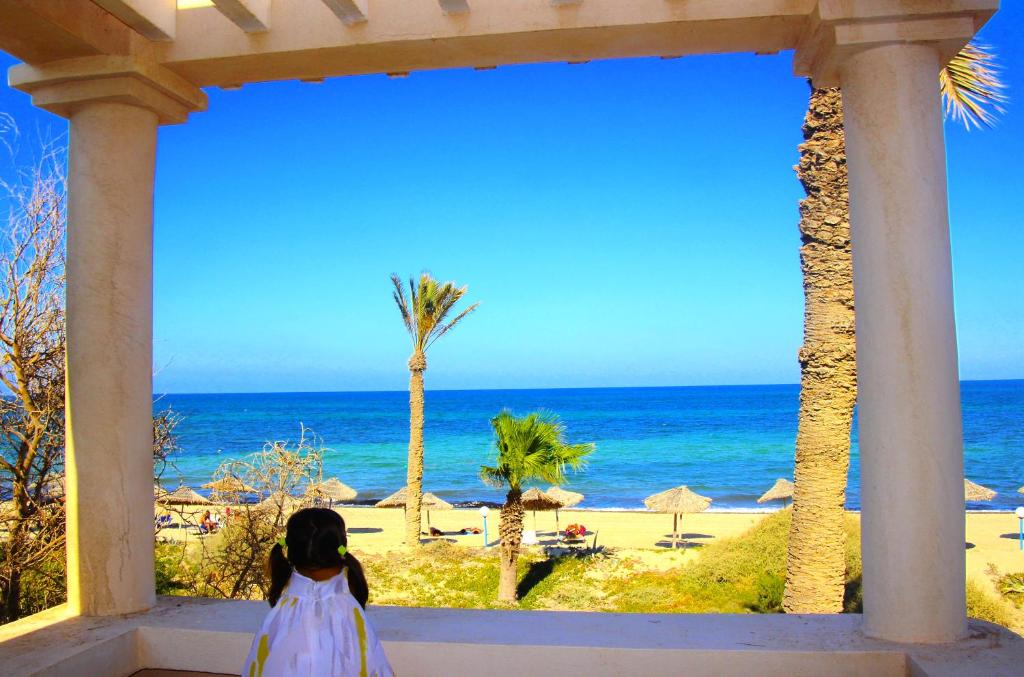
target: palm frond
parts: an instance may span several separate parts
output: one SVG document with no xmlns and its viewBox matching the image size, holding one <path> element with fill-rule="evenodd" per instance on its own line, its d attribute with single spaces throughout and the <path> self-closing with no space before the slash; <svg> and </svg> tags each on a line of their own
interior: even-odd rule
<svg viewBox="0 0 1024 677">
<path fill-rule="evenodd" d="M 455 327 L 459 322 L 478 308 L 481 303 L 477 302 L 467 308 L 440 329 L 434 332 L 434 334 L 427 345 L 431 345 Z"/>
<path fill-rule="evenodd" d="M 496 488 L 502 488 L 505 486 L 507 479 L 505 475 L 500 468 L 485 466 L 481 466 L 480 473 L 481 479 L 489 486 Z"/>
<path fill-rule="evenodd" d="M 940 71 L 940 89 L 947 117 L 963 124 L 968 129 L 994 126 L 996 113 L 1004 113 L 1001 104 L 1006 102 L 1005 85 L 1000 78 L 994 54 L 988 46 L 971 41 Z"/>
<path fill-rule="evenodd" d="M 409 311 L 409 305 L 405 296 L 400 278 L 395 274 L 391 274 L 391 280 L 395 288 L 393 293 L 393 297 L 400 311 L 405 327 L 415 341 L 415 335 L 412 318 Z"/>
</svg>

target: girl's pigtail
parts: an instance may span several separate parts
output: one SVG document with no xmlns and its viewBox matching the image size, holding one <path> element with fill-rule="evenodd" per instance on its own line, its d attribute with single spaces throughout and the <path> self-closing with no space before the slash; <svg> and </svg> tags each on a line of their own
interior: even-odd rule
<svg viewBox="0 0 1024 677">
<path fill-rule="evenodd" d="M 347 579 L 349 586 L 349 590 L 358 603 L 365 609 L 368 600 L 369 594 L 368 584 L 362 567 L 358 559 L 349 552 L 346 552 L 342 557 L 343 565 L 347 570 Z"/>
<path fill-rule="evenodd" d="M 268 593 L 268 601 L 272 607 L 276 605 L 283 591 L 290 579 L 292 571 L 292 567 L 285 555 L 284 549 L 280 543 L 275 543 L 270 552 L 268 560 L 268 567 L 271 581 Z"/>
</svg>

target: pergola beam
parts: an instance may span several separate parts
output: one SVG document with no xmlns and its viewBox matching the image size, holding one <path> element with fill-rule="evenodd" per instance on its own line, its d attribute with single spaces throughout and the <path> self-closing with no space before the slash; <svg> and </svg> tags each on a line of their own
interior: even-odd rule
<svg viewBox="0 0 1024 677">
<path fill-rule="evenodd" d="M 470 7 L 467 0 L 438 0 L 439 5 L 446 15 L 452 15 L 470 13 Z"/>
<path fill-rule="evenodd" d="M 270 27 L 270 8 L 271 0 L 212 0 L 217 9 L 246 33 L 258 33 L 267 31 Z"/>
<path fill-rule="evenodd" d="M 797 47 L 816 0 L 701 0 L 697 3 L 662 0 L 590 0 L 580 5 L 553 8 L 549 0 L 467 0 L 471 13 L 453 16 L 440 11 L 440 0 L 374 0 L 280 0 L 274 4 L 273 29 L 256 41 L 220 17 L 209 18 L 214 8 L 179 11 L 176 41 L 155 46 L 154 59 L 201 87 L 276 80 L 325 78 L 360 74 L 393 73 L 539 62 L 558 62 L 743 51 L 772 52 Z M 339 30 L 338 18 L 350 25 L 350 30 Z"/>
<path fill-rule="evenodd" d="M 105 54 L 130 52 L 132 40 L 144 40 L 119 20 L 97 5 L 87 2 L 76 4 L 70 13 L 65 6 L 54 3 L 31 0 L 1 0 L 0 5 L 0 44 L 3 50 L 22 61 L 34 63 Z"/>
<path fill-rule="evenodd" d="M 177 5 L 176 0 L 93 0 L 93 2 L 148 39 L 155 41 L 171 41 L 175 38 Z"/>
<path fill-rule="evenodd" d="M 368 20 L 368 0 L 322 0 L 325 5 L 347 26 L 365 22 Z"/>
</svg>

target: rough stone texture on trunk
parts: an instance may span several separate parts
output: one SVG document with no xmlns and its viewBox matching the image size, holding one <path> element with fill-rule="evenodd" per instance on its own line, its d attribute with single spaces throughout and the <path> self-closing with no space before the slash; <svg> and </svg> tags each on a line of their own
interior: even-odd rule
<svg viewBox="0 0 1024 677">
<path fill-rule="evenodd" d="M 845 495 L 849 464 L 851 423 L 856 396 L 855 327 L 847 172 L 841 96 L 838 89 L 814 89 L 803 129 L 805 141 L 800 147 L 800 163 L 796 170 L 807 195 L 800 205 L 801 259 L 805 298 L 804 343 L 800 350 L 801 388 L 794 480 L 795 489 L 788 555 L 784 609 L 790 613 L 833 613 L 842 612 L 845 572 Z"/>
<path fill-rule="evenodd" d="M 409 359 L 410 377 L 410 436 L 407 467 L 407 493 L 405 542 L 408 547 L 417 547 L 420 543 L 422 490 L 424 455 L 423 435 L 424 419 L 424 372 L 426 368 L 426 359 L 422 352 L 417 352 Z"/>
<path fill-rule="evenodd" d="M 521 545 L 524 516 L 525 512 L 521 500 L 521 493 L 517 488 L 508 492 L 505 504 L 501 507 L 499 532 L 501 541 L 500 552 L 500 562 L 499 599 L 505 601 L 514 601 L 517 596 L 517 564 Z"/>
</svg>

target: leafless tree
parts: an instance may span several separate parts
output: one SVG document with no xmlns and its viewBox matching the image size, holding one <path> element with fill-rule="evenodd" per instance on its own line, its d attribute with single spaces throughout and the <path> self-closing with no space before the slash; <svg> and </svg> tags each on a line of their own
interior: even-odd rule
<svg viewBox="0 0 1024 677">
<path fill-rule="evenodd" d="M 64 327 L 65 176 L 61 146 L 53 144 L 44 147 L 38 159 L 23 169 L 15 169 L 10 177 L 0 178 L 0 201 L 7 209 L 7 223 L 0 236 L 0 383 L 6 390 L 0 397 L 0 491 L 6 500 L 0 508 L 0 621 L 8 621 L 39 609 L 36 603 L 23 597 L 26 579 L 52 583 L 58 590 L 63 590 L 64 524 L 63 495 L 64 418 Z M 2 141 L 14 160 L 17 141 L 16 129 L 9 117 L 3 116 L 0 131 L 7 132 Z M 42 594 L 41 604 L 55 601 Z"/>
<path fill-rule="evenodd" d="M 185 578 L 184 587 L 191 594 L 200 596 L 253 599 L 265 597 L 269 586 L 269 578 L 265 568 L 267 556 L 272 546 L 284 532 L 285 523 L 292 512 L 312 504 L 304 492 L 309 486 L 322 480 L 323 447 L 317 437 L 302 426 L 299 441 L 293 445 L 286 442 L 268 443 L 262 451 L 241 459 L 224 462 L 212 478 L 223 486 L 216 493 L 217 500 L 230 506 L 230 514 L 225 520 L 222 533 L 202 538 L 198 561 L 189 567 L 183 552 L 179 575 Z"/>
</svg>

